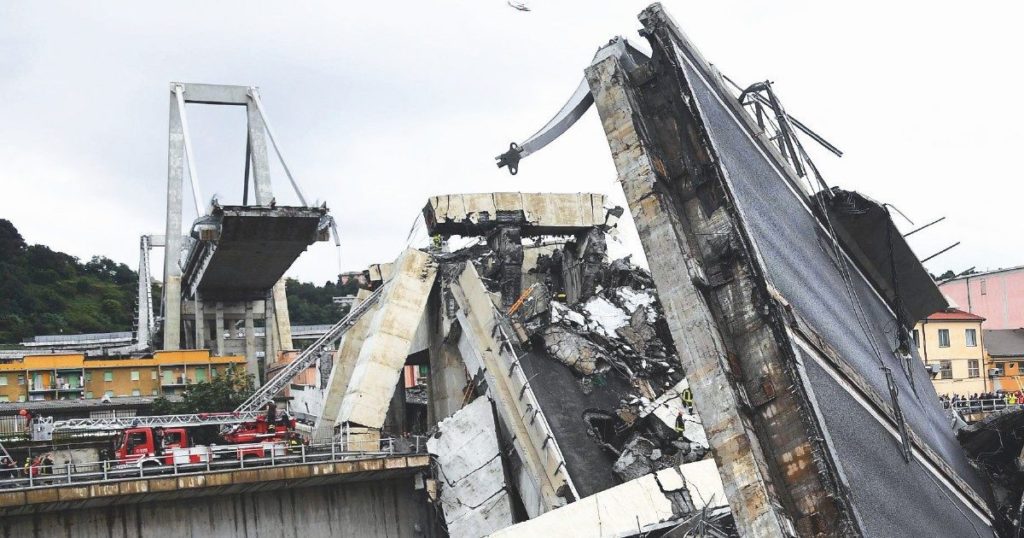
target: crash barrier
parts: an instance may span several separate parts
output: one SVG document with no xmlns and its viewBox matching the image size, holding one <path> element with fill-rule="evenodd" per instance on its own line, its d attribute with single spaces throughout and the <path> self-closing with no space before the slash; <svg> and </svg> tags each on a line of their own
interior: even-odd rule
<svg viewBox="0 0 1024 538">
<path fill-rule="evenodd" d="M 173 476 L 260 467 L 361 460 L 426 453 L 426 437 L 422 436 L 379 439 L 379 450 L 351 450 L 345 439 L 340 437 L 328 443 L 288 445 L 281 443 L 259 443 L 244 445 L 219 445 L 172 450 L 170 465 L 162 461 L 167 455 L 147 458 L 131 463 L 124 463 L 118 460 L 104 460 L 89 462 L 24 468 L 0 469 L 0 490 L 40 488 L 69 484 L 84 484 L 156 476 Z M 252 449 L 262 449 L 264 457 L 251 454 Z M 231 456 L 245 453 L 244 457 Z M 202 448 L 206 451 L 193 450 Z"/>
</svg>

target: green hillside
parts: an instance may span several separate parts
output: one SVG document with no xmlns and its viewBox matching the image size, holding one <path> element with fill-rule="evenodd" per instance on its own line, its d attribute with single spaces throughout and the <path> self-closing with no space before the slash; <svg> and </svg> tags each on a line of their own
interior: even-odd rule
<svg viewBox="0 0 1024 538">
<path fill-rule="evenodd" d="M 83 263 L 76 257 L 52 250 L 44 245 L 28 245 L 13 224 L 8 220 L 0 219 L 0 344 L 15 344 L 35 335 L 128 331 L 133 329 L 138 276 L 133 269 L 102 256 L 95 256 Z M 344 312 L 332 303 L 332 297 L 356 293 L 354 281 L 342 287 L 330 281 L 323 286 L 287 279 L 289 310 L 292 324 L 326 324 L 336 322 Z M 159 288 L 153 295 L 159 298 Z"/>
<path fill-rule="evenodd" d="M 85 263 L 70 255 L 52 250 L 44 245 L 27 245 L 11 221 L 0 219 L 0 343 L 16 343 L 34 335 L 124 331 L 132 329 L 137 280 L 136 273 L 127 266 L 97 255 Z"/>
</svg>

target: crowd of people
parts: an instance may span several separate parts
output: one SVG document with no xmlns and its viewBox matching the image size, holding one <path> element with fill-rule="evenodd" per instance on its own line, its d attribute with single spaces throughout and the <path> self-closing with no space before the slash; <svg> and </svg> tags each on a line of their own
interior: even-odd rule
<svg viewBox="0 0 1024 538">
<path fill-rule="evenodd" d="M 953 394 L 939 396 L 944 408 L 952 408 L 957 410 L 969 412 L 988 411 L 1006 408 L 1007 406 L 1024 405 L 1024 392 L 1019 391 L 1002 391 L 982 393 L 976 393 L 968 395 Z"/>
</svg>

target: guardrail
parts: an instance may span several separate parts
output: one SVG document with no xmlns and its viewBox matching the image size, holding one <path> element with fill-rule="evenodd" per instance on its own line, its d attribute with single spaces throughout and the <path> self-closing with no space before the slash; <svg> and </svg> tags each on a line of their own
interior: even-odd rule
<svg viewBox="0 0 1024 538">
<path fill-rule="evenodd" d="M 974 399 L 953 401 L 945 400 L 941 401 L 943 408 L 948 409 L 952 408 L 957 411 L 963 413 L 989 412 L 1011 408 L 1024 408 L 1024 401 L 1014 401 L 1013 403 L 1005 398 L 989 398 L 987 399 Z"/>
<path fill-rule="evenodd" d="M 26 473 L 20 468 L 9 470 L 0 469 L 0 491 L 50 487 L 73 484 L 78 485 L 149 477 L 186 475 L 238 469 L 372 459 L 393 456 L 426 454 L 426 436 L 412 436 L 408 438 L 385 438 L 380 440 L 379 451 L 359 451 L 347 450 L 347 444 L 342 440 L 321 444 L 288 446 L 281 444 L 262 446 L 270 456 L 232 458 L 225 455 L 254 445 L 218 445 L 212 457 L 201 463 L 181 463 L 163 464 L 152 458 L 131 463 L 123 463 L 118 460 L 105 460 L 81 463 L 67 463 L 50 467 L 50 472 L 20 476 Z M 3 473 L 14 473 L 19 476 L 11 476 Z M 277 454 L 283 449 L 285 454 Z"/>
</svg>

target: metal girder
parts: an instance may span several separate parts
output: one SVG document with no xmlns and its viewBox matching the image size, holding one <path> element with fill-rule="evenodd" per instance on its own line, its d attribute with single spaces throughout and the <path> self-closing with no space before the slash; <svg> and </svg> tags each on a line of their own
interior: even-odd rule
<svg viewBox="0 0 1024 538">
<path fill-rule="evenodd" d="M 520 160 L 543 148 L 552 142 L 573 126 L 594 103 L 594 99 L 587 81 L 584 77 L 569 99 L 555 115 L 546 124 L 520 144 L 513 142 L 507 152 L 495 157 L 499 168 L 507 166 L 512 176 L 518 173 L 518 164 Z M 635 54 L 640 54 L 625 39 L 618 37 L 597 52 L 591 63 L 596 63 L 610 56 L 619 57 L 627 66 L 636 67 L 632 59 Z"/>
</svg>

